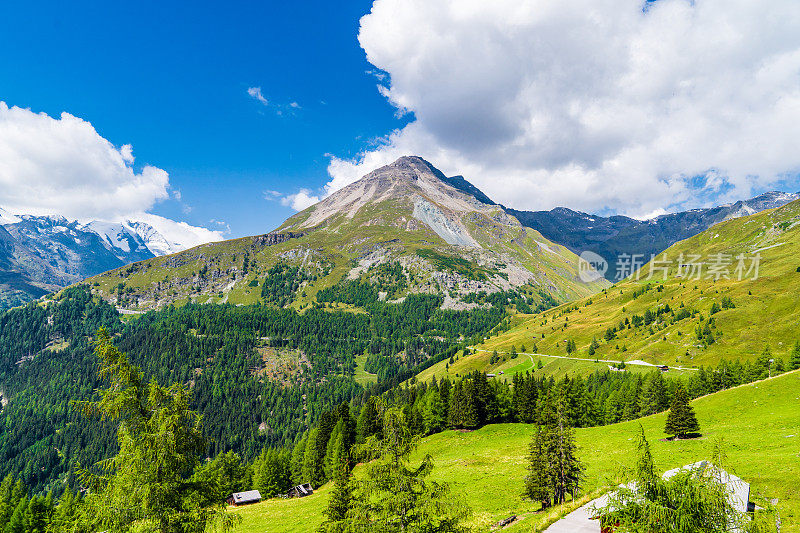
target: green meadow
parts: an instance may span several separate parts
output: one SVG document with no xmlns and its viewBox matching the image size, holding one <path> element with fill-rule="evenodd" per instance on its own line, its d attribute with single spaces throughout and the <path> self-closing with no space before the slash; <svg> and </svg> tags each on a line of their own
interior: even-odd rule
<svg viewBox="0 0 800 533">
<path fill-rule="evenodd" d="M 774 378 L 709 395 L 692 402 L 701 426 L 702 438 L 681 441 L 663 441 L 664 413 L 633 421 L 576 431 L 581 458 L 586 467 L 585 497 L 581 501 L 545 513 L 537 512 L 537 506 L 521 497 L 525 474 L 527 448 L 532 435 L 532 426 L 521 424 L 500 424 L 487 426 L 477 431 L 448 431 L 423 439 L 415 454 L 414 462 L 426 454 L 432 455 L 436 466 L 431 478 L 449 482 L 454 492 L 462 497 L 474 511 L 471 523 L 475 531 L 488 531 L 492 524 L 513 514 L 522 518 L 504 532 L 538 531 L 578 504 L 621 480 L 620 473 L 634 463 L 636 437 L 640 422 L 650 442 L 657 466 L 663 470 L 709 458 L 714 442 L 722 440 L 727 456 L 726 468 L 751 483 L 751 500 L 763 506 L 765 499 L 777 498 L 783 532 L 800 532 L 800 412 L 800 371 L 794 371 Z M 327 484 L 310 497 L 290 500 L 276 499 L 232 511 L 243 517 L 237 532 L 292 532 L 311 531 L 325 519 L 322 514 L 331 487 Z"/>
</svg>

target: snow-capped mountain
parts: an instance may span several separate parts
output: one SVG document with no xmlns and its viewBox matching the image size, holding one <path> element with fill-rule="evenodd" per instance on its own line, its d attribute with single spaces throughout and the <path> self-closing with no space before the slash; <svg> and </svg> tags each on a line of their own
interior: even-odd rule
<svg viewBox="0 0 800 533">
<path fill-rule="evenodd" d="M 7 211 L 0 207 L 0 225 L 11 224 L 16 223 L 21 220 Z"/>
<path fill-rule="evenodd" d="M 167 238 L 149 224 L 139 221 L 112 222 L 96 221 L 85 224 L 57 215 L 38 216 L 25 214 L 14 214 L 0 207 L 0 309 L 21 304 L 90 276 L 128 264 L 157 256 L 178 252 L 188 247 Z"/>
</svg>

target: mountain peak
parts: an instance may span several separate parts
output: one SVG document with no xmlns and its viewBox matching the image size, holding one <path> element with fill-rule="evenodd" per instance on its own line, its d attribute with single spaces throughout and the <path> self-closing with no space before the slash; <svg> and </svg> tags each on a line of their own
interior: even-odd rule
<svg viewBox="0 0 800 533">
<path fill-rule="evenodd" d="M 451 213 L 462 213 L 479 210 L 496 209 L 495 205 L 488 205 L 482 198 L 489 199 L 476 188 L 461 178 L 471 189 L 466 188 L 458 179 L 450 179 L 426 160 L 417 156 L 403 156 L 392 163 L 379 168 L 341 189 L 289 220 L 285 228 L 314 228 L 334 217 L 343 214 L 350 220 L 367 205 L 374 206 L 387 202 L 392 202 L 395 213 L 399 206 L 409 207 L 409 213 L 422 201 L 433 204 Z"/>
</svg>

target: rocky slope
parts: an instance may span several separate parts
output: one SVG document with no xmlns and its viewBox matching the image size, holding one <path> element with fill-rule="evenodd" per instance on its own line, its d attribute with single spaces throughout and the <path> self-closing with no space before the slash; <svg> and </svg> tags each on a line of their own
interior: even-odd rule
<svg viewBox="0 0 800 533">
<path fill-rule="evenodd" d="M 142 222 L 114 223 L 95 221 L 85 225 L 57 215 L 45 216 L 16 215 L 0 208 L 0 310 L 27 302 L 93 275 L 134 262 L 179 250 L 152 227 Z"/>
<path fill-rule="evenodd" d="M 393 299 L 412 293 L 437 293 L 446 296 L 445 306 L 456 308 L 478 305 L 470 294 L 517 290 L 533 305 L 551 298 L 560 303 L 599 291 L 608 284 L 603 280 L 587 284 L 577 279 L 577 257 L 564 247 L 552 242 L 533 229 L 527 228 L 497 205 L 480 201 L 474 191 L 464 192 L 464 178 L 448 178 L 419 157 L 403 157 L 394 163 L 377 170 L 287 220 L 280 228 L 270 234 L 203 245 L 168 257 L 153 258 L 89 279 L 96 291 L 122 306 L 134 309 L 149 309 L 180 301 L 252 303 L 262 300 L 263 285 L 287 287 L 286 297 L 274 301 L 264 292 L 267 303 L 304 308 L 315 304 L 315 295 L 321 289 L 346 284 L 347 280 L 360 280 L 379 287 L 382 297 Z"/>
</svg>

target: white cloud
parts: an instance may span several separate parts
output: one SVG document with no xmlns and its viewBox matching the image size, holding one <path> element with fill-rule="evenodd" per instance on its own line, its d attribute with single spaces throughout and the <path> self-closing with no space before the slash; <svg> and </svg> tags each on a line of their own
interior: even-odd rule
<svg viewBox="0 0 800 533">
<path fill-rule="evenodd" d="M 311 190 L 303 188 L 296 193 L 287 195 L 280 199 L 282 205 L 288 206 L 297 211 L 301 211 L 320 201 L 319 196 L 313 195 Z"/>
<path fill-rule="evenodd" d="M 173 250 L 181 250 L 186 249 L 206 243 L 220 241 L 224 239 L 224 234 L 220 231 L 210 230 L 203 227 L 193 226 L 185 222 L 172 220 L 161 216 L 148 213 L 137 213 L 130 216 L 131 220 L 144 222 L 150 225 L 165 237 L 168 241 Z"/>
<path fill-rule="evenodd" d="M 248 95 L 255 99 L 264 105 L 269 105 L 268 100 L 263 96 L 262 92 L 261 87 L 251 87 L 247 89 Z"/>
<path fill-rule="evenodd" d="M 221 233 L 146 213 L 154 204 L 170 197 L 168 172 L 148 164 L 139 170 L 134 167 L 133 148 L 127 144 L 118 148 L 97 133 L 91 123 L 67 113 L 55 118 L 0 102 L 0 205 L 11 213 L 36 215 L 57 214 L 84 222 L 95 220 L 119 222 L 131 219 L 148 222 L 170 239 L 192 245 L 221 239 Z M 180 202 L 180 191 L 173 190 L 173 198 Z"/>
<path fill-rule="evenodd" d="M 263 194 L 264 194 L 264 198 L 267 200 L 274 200 L 279 199 L 284 195 L 280 192 L 275 190 L 265 190 Z"/>
<path fill-rule="evenodd" d="M 29 214 L 58 213 L 73 219 L 114 219 L 126 213 L 148 210 L 158 201 L 168 198 L 169 177 L 166 171 L 146 164 L 140 171 L 134 170 L 132 150 L 130 144 L 118 148 L 99 135 L 90 123 L 67 113 L 62 113 L 58 120 L 43 113 L 38 114 L 0 102 L 0 205 L 13 212 Z"/>
<path fill-rule="evenodd" d="M 800 152 L 795 147 L 800 131 L 800 2 L 785 0 L 762 3 L 749 0 L 660 0 L 643 9 L 642 0 L 536 0 L 376 0 L 370 13 L 362 18 L 359 39 L 370 63 L 390 76 L 378 88 L 401 113 L 413 113 L 414 120 L 353 161 L 331 158 L 329 193 L 403 154 L 420 154 L 449 174 L 462 173 L 495 200 L 520 208 L 547 208 L 562 204 L 589 211 L 612 207 L 628 213 L 650 213 L 659 208 L 697 203 L 702 198 L 724 201 L 748 195 L 800 171 Z M 694 179 L 709 173 L 707 180 Z"/>
</svg>

